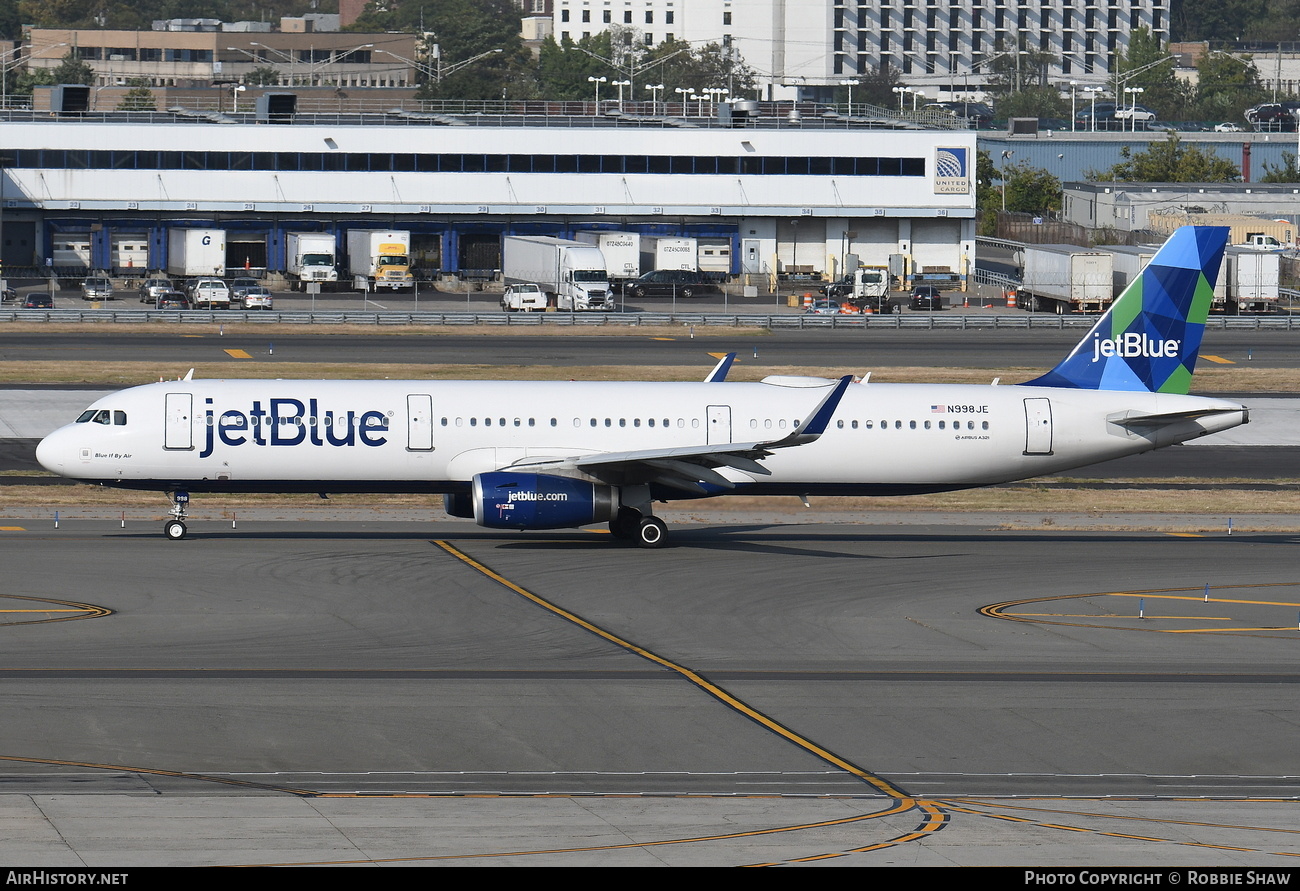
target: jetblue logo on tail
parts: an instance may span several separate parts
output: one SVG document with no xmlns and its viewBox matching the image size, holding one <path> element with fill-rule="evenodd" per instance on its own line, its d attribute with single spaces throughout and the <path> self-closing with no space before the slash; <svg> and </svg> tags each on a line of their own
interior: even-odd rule
<svg viewBox="0 0 1300 891">
<path fill-rule="evenodd" d="M 1229 231 L 1226 227 L 1187 227 L 1178 228 L 1066 359 L 1042 377 L 1027 383 L 1032 386 L 1172 393 L 1188 393 Z"/>
<path fill-rule="evenodd" d="M 1134 358 L 1139 357 L 1152 358 L 1175 357 L 1179 355 L 1181 344 L 1180 340 L 1172 339 L 1160 341 L 1151 339 L 1146 334 L 1128 333 L 1113 339 L 1094 338 L 1093 349 L 1093 363 L 1101 362 L 1104 357 Z"/>
</svg>

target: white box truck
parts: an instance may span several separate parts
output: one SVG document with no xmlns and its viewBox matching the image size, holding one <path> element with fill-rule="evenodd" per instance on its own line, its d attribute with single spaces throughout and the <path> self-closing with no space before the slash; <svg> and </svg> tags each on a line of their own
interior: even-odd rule
<svg viewBox="0 0 1300 891">
<path fill-rule="evenodd" d="M 641 269 L 645 272 L 659 270 L 679 270 L 698 271 L 697 240 L 689 237 L 643 237 L 641 249 Z"/>
<path fill-rule="evenodd" d="M 167 271 L 170 276 L 181 278 L 191 278 L 201 276 L 224 277 L 226 261 L 226 234 L 224 230 L 208 229 L 170 229 L 169 234 L 169 243 Z"/>
<path fill-rule="evenodd" d="M 410 268 L 410 253 L 411 237 L 409 231 L 389 230 L 348 230 L 347 237 L 349 272 L 357 290 L 377 290 L 384 287 L 394 290 L 413 288 L 414 278 Z"/>
<path fill-rule="evenodd" d="M 641 236 L 637 233 L 597 230 L 575 232 L 575 240 L 595 246 L 600 249 L 605 259 L 607 271 L 611 280 L 629 280 L 638 277 L 641 272 Z"/>
<path fill-rule="evenodd" d="M 1023 248 L 1022 281 L 1019 297 L 1022 308 L 1029 311 L 1054 312 L 1060 314 L 1071 312 L 1102 312 L 1113 300 L 1113 273 L 1114 255 L 1108 251 L 1088 249 L 1073 245 L 1027 245 Z"/>
<path fill-rule="evenodd" d="M 336 237 L 331 233 L 289 232 L 287 236 L 287 273 L 293 290 L 303 290 L 308 282 L 335 283 L 339 279 L 336 264 Z"/>
<path fill-rule="evenodd" d="M 1260 251 L 1248 248 L 1229 247 L 1225 254 L 1227 289 L 1225 311 L 1234 314 L 1266 314 L 1278 312 L 1279 302 L 1280 268 L 1280 254 Z"/>
<path fill-rule="evenodd" d="M 560 310 L 585 311 L 608 311 L 615 308 L 604 256 L 598 247 L 581 242 L 551 237 L 505 236 L 503 240 L 503 278 L 507 285 L 537 283 Z"/>
</svg>

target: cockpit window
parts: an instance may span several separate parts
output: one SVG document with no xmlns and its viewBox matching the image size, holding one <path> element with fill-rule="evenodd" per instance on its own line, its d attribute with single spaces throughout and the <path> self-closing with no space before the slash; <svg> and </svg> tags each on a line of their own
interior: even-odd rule
<svg viewBox="0 0 1300 891">
<path fill-rule="evenodd" d="M 97 410 L 91 409 L 83 413 L 78 419 L 77 423 L 81 423 L 92 422 L 105 425 L 110 425 L 113 423 L 111 410 L 103 409 Z M 125 424 L 125 413 L 119 413 L 123 416 L 121 423 Z"/>
<path fill-rule="evenodd" d="M 90 421 L 96 413 L 96 410 L 91 409 L 82 413 L 77 419 L 76 423 L 85 423 Z"/>
<path fill-rule="evenodd" d="M 113 424 L 116 426 L 124 426 L 127 422 L 127 415 L 125 411 L 117 410 L 113 410 Z"/>
</svg>

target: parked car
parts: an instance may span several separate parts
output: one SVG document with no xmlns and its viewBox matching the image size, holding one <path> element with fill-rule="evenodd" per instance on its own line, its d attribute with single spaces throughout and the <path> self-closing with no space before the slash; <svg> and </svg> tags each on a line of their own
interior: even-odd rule
<svg viewBox="0 0 1300 891">
<path fill-rule="evenodd" d="M 841 305 L 837 301 L 826 299 L 816 299 L 806 307 L 805 314 L 839 314 L 841 311 Z"/>
<path fill-rule="evenodd" d="M 236 301 L 232 296 L 232 303 L 237 303 L 247 310 L 255 309 L 268 310 L 273 309 L 273 298 L 271 292 L 265 287 L 258 285 L 250 288 L 244 288 Z"/>
<path fill-rule="evenodd" d="M 1244 128 L 1234 122 L 1221 122 L 1213 127 L 1214 132 L 1243 132 Z"/>
<path fill-rule="evenodd" d="M 13 288 L 4 288 L 2 293 L 0 291 L 0 301 L 5 303 L 18 301 L 19 297 L 17 290 Z"/>
<path fill-rule="evenodd" d="M 1246 110 L 1244 116 L 1256 131 L 1286 131 L 1295 129 L 1295 117 L 1281 103 L 1261 103 Z"/>
<path fill-rule="evenodd" d="M 517 312 L 546 311 L 548 304 L 548 298 L 541 286 L 535 283 L 516 283 L 507 287 L 502 295 L 501 304 L 502 310 L 506 312 Z"/>
<path fill-rule="evenodd" d="M 54 304 L 53 299 L 49 294 L 41 293 L 31 293 L 26 297 L 22 303 L 22 307 L 28 309 L 54 309 Z"/>
<path fill-rule="evenodd" d="M 1117 124 L 1115 120 L 1116 105 L 1112 102 L 1102 102 L 1090 103 L 1075 113 L 1075 128 L 1082 131 L 1093 130 L 1106 130 Z"/>
<path fill-rule="evenodd" d="M 1150 108 L 1140 105 L 1122 105 L 1114 109 L 1113 119 L 1126 122 L 1144 122 L 1158 120 L 1158 114 Z"/>
<path fill-rule="evenodd" d="M 145 280 L 138 289 L 139 298 L 141 303 L 156 303 L 160 294 L 174 290 L 173 283 L 166 277 L 153 277 Z"/>
<path fill-rule="evenodd" d="M 188 298 L 183 292 L 175 290 L 170 290 L 159 293 L 155 300 L 155 308 L 160 310 L 167 309 L 178 309 L 187 310 L 191 308 L 191 304 Z"/>
<path fill-rule="evenodd" d="M 115 298 L 114 290 L 111 280 L 106 277 L 88 277 L 82 282 L 82 300 L 111 300 Z"/>
<path fill-rule="evenodd" d="M 626 285 L 626 295 L 638 299 L 648 297 L 679 297 L 685 299 L 719 291 L 718 285 L 710 281 L 700 272 L 687 270 L 655 270 L 644 274 Z"/>
<path fill-rule="evenodd" d="M 941 293 L 937 287 L 926 285 L 914 286 L 911 292 L 909 302 L 909 309 L 927 311 L 942 310 L 945 304 Z"/>
<path fill-rule="evenodd" d="M 195 308 L 228 309 L 231 305 L 229 288 L 223 280 L 215 278 L 200 278 L 195 280 L 188 293 L 191 302 Z"/>
<path fill-rule="evenodd" d="M 239 277 L 231 280 L 228 284 L 232 304 L 242 304 L 244 294 L 249 290 L 261 287 L 259 280 L 248 277 Z"/>
</svg>

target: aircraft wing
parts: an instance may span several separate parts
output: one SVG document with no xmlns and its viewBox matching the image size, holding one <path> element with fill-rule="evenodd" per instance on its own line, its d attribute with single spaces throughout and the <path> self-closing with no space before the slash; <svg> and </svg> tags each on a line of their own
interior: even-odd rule
<svg viewBox="0 0 1300 891">
<path fill-rule="evenodd" d="M 770 475 L 770 471 L 758 462 L 780 449 L 795 447 L 816 441 L 825 430 L 852 378 L 845 375 L 802 422 L 790 433 L 777 439 L 617 452 L 601 452 L 579 456 L 524 460 L 510 465 L 511 470 L 534 469 L 538 471 L 572 469 L 618 484 L 658 483 L 682 490 L 706 494 L 705 484 L 732 489 L 736 484 L 718 472 L 717 468 L 729 468 L 760 475 Z"/>
</svg>

